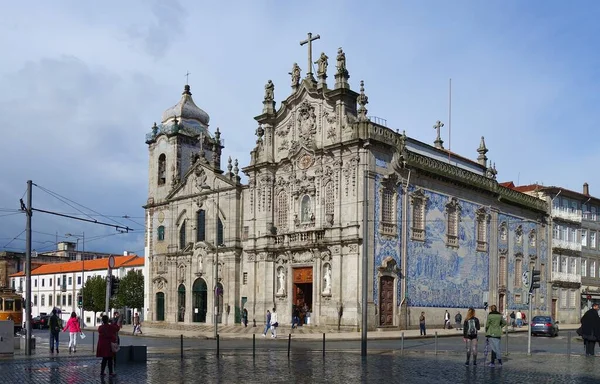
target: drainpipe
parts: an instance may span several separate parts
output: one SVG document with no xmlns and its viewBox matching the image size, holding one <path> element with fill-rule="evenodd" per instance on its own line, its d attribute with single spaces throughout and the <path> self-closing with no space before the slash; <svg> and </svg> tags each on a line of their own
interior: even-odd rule
<svg viewBox="0 0 600 384">
<path fill-rule="evenodd" d="M 410 181 L 411 174 L 411 170 L 409 170 L 406 184 L 403 188 L 403 199 L 402 222 L 403 226 L 402 231 L 402 272 L 403 276 L 402 280 L 402 287 L 403 297 L 399 308 L 406 304 L 405 319 L 405 327 L 408 329 L 409 318 L 408 313 L 406 289 L 407 289 L 407 284 L 406 280 L 407 276 L 407 246 L 409 226 L 408 219 L 408 188 Z"/>
</svg>

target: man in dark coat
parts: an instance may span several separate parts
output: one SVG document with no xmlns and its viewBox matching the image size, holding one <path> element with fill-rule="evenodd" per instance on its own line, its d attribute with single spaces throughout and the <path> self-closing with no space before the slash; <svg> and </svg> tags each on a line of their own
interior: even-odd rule
<svg viewBox="0 0 600 384">
<path fill-rule="evenodd" d="M 595 343 L 600 340 L 600 317 L 598 313 L 598 309 L 599 307 L 598 303 L 594 303 L 591 309 L 586 312 L 581 319 L 581 334 L 585 344 L 586 356 L 594 356 L 595 352 Z"/>
</svg>

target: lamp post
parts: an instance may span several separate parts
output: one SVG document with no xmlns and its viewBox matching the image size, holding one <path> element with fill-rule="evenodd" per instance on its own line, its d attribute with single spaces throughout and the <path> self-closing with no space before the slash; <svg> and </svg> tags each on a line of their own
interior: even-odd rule
<svg viewBox="0 0 600 384">
<path fill-rule="evenodd" d="M 78 252 L 78 247 L 79 239 L 82 238 L 82 248 L 81 259 L 82 263 L 81 272 L 81 289 L 82 305 L 80 309 L 80 314 L 81 322 L 84 327 L 85 323 L 84 319 L 83 298 L 83 289 L 85 278 L 84 278 L 85 248 L 85 234 L 83 231 L 81 235 L 68 233 L 65 234 L 66 237 L 72 237 L 76 238 L 76 252 Z M 77 300 L 77 294 L 76 296 Z"/>
</svg>

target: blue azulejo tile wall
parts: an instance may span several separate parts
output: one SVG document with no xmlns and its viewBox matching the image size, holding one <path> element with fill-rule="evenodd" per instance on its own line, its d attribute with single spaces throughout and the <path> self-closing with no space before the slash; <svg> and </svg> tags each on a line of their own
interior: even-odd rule
<svg viewBox="0 0 600 384">
<path fill-rule="evenodd" d="M 399 268 L 401 265 L 401 245 L 403 225 L 402 220 L 402 185 L 396 186 L 396 229 L 396 236 L 387 236 L 381 235 L 380 227 L 381 207 L 381 194 L 379 193 L 382 180 L 382 175 L 375 175 L 375 184 L 374 227 L 373 237 L 374 241 L 373 292 L 373 301 L 377 304 L 379 300 L 379 293 L 378 268 L 382 266 L 383 262 L 389 257 L 394 259 Z M 397 306 L 402 300 L 400 279 L 396 279 L 397 285 Z"/>
<path fill-rule="evenodd" d="M 489 290 L 489 261 L 488 252 L 478 252 L 476 240 L 476 219 L 475 212 L 483 206 L 468 201 L 458 200 L 461 210 L 461 219 L 459 225 L 459 237 L 458 248 L 446 246 L 446 221 L 445 210 L 451 196 L 428 190 L 422 190 L 428 198 L 425 215 L 425 241 L 411 240 L 409 231 L 407 249 L 407 271 L 406 275 L 409 305 L 413 307 L 429 307 L 462 308 L 467 307 L 482 308 L 484 293 Z M 412 222 L 412 210 L 408 208 L 408 228 Z M 489 225 L 487 225 L 486 239 L 489 244 Z M 409 194 L 416 190 L 412 185 L 409 189 Z"/>
</svg>

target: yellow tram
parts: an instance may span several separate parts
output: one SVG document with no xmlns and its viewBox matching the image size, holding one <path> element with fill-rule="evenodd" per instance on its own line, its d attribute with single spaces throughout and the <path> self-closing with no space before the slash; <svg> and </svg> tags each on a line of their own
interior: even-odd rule
<svg viewBox="0 0 600 384">
<path fill-rule="evenodd" d="M 12 289 L 2 288 L 0 291 L 0 320 L 12 320 L 14 323 L 15 332 L 20 332 L 22 328 L 23 318 L 23 307 L 22 305 L 23 301 L 22 297 L 18 294 Z"/>
</svg>

